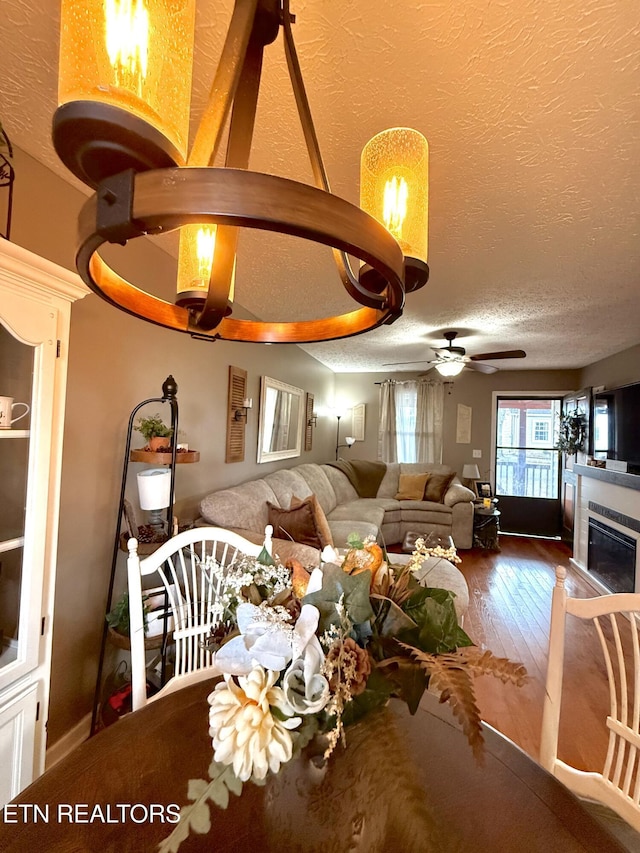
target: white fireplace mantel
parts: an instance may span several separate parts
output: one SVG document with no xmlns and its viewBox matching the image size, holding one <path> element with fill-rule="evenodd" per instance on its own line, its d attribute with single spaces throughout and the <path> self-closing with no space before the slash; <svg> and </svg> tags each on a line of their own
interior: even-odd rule
<svg viewBox="0 0 640 853">
<path fill-rule="evenodd" d="M 574 552 L 572 561 L 576 567 L 587 574 L 595 585 L 604 592 L 610 592 L 588 570 L 589 517 L 592 517 L 636 540 L 636 571 L 635 592 L 640 592 L 640 476 L 609 471 L 605 469 L 582 465 L 575 465 L 574 470 L 576 477 L 576 515 L 574 531 Z"/>
</svg>

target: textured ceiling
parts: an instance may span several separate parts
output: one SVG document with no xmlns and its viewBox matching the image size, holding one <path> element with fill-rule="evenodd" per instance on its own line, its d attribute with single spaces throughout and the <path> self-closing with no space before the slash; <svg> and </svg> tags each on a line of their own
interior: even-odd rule
<svg viewBox="0 0 640 853">
<path fill-rule="evenodd" d="M 379 370 L 384 363 L 429 358 L 428 342 L 442 345 L 442 330 L 462 329 L 468 354 L 524 347 L 528 359 L 495 364 L 505 369 L 578 368 L 640 342 L 640 17 L 636 0 L 451 0 L 389 4 L 388 0 L 292 0 L 294 35 L 332 191 L 357 204 L 360 150 L 369 137 L 388 126 L 409 125 L 423 132 L 430 142 L 430 284 L 408 298 L 404 316 L 392 325 L 353 339 L 305 346 L 309 353 L 336 371 Z M 48 136 L 56 102 L 58 0 L 3 0 L 3 24 L 0 36 L 0 116 L 14 143 L 72 182 L 57 160 Z M 263 319 L 304 319 L 349 309 L 327 250 L 281 237 L 241 234 L 236 297 L 245 308 Z M 310 175 L 280 43 L 268 48 L 251 167 L 307 181 Z M 198 0 L 197 69 L 193 95 L 194 128 L 203 106 L 232 7 L 230 0 Z"/>
</svg>

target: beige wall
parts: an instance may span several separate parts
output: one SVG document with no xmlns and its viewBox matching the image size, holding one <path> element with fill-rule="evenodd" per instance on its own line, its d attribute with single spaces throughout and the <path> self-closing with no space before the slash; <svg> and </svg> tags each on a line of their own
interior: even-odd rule
<svg viewBox="0 0 640 853">
<path fill-rule="evenodd" d="M 601 385 L 605 385 L 610 388 L 640 381 L 640 345 L 631 348 L 602 360 L 584 368 L 581 373 L 581 387 L 591 387 Z"/>
<path fill-rule="evenodd" d="M 200 342 L 130 317 L 91 294 L 73 306 L 72 313 L 62 475 L 61 509 L 54 628 L 49 743 L 53 743 L 91 710 L 112 554 L 127 426 L 131 410 L 144 399 L 161 396 L 161 384 L 172 373 L 178 383 L 179 427 L 186 432 L 189 445 L 202 453 L 199 464 L 178 466 L 176 482 L 177 507 L 182 518 L 196 517 L 199 499 L 212 490 L 260 476 L 292 462 L 256 464 L 260 376 L 268 375 L 313 392 L 318 405 L 333 400 L 334 374 L 297 347 Z M 28 156 L 17 151 L 13 241 L 72 270 L 73 266 L 76 216 L 85 197 Z M 248 370 L 248 393 L 254 401 L 246 432 L 246 457 L 243 463 L 225 464 L 226 410 L 229 364 Z M 166 253 L 142 239 L 125 248 L 123 271 L 148 286 L 170 288 L 173 283 L 172 261 Z M 304 452 L 298 462 L 325 461 L 334 454 L 334 433 L 325 419 L 314 431 L 313 452 Z M 124 584 L 124 553 L 119 558 L 119 584 Z M 134 447 L 143 443 L 139 433 L 134 433 Z M 161 404 L 149 408 L 149 413 L 162 408 Z"/>
</svg>

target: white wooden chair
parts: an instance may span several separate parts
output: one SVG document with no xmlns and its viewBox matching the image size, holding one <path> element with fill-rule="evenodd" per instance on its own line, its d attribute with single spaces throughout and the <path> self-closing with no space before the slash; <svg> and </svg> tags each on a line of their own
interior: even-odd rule
<svg viewBox="0 0 640 853">
<path fill-rule="evenodd" d="M 129 555 L 127 564 L 129 596 L 132 687 L 132 707 L 134 711 L 153 699 L 215 674 L 212 663 L 213 653 L 205 646 L 205 640 L 220 619 L 211 609 L 224 584 L 220 579 L 212 579 L 210 572 L 203 571 L 205 557 L 213 555 L 220 566 L 231 572 L 235 563 L 241 555 L 258 556 L 264 546 L 255 544 L 232 532 L 217 527 L 200 527 L 185 531 L 171 538 L 149 556 L 141 560 L 137 552 L 138 542 L 134 537 L 128 540 Z M 146 681 L 146 660 L 143 603 L 144 592 L 142 578 L 150 575 L 157 572 L 167 596 L 169 624 L 175 646 L 175 668 L 173 676 L 153 697 L 147 698 Z M 265 545 L 270 552 L 272 527 L 266 528 Z"/>
<path fill-rule="evenodd" d="M 614 825 L 618 816 L 635 830 L 640 832 L 640 643 L 638 628 L 640 613 L 640 593 L 608 594 L 586 599 L 569 598 L 565 586 L 566 569 L 558 565 L 556 569 L 556 584 L 553 591 L 546 690 L 542 726 L 540 756 L 541 764 L 580 797 L 611 809 L 616 814 L 607 819 L 607 809 L 595 809 L 596 814 L 604 818 L 616 835 Z M 567 614 L 591 621 L 600 641 L 609 683 L 610 711 L 603 724 L 608 730 L 608 746 L 603 769 L 599 772 L 578 770 L 557 758 L 557 751 L 563 677 L 566 622 Z"/>
</svg>

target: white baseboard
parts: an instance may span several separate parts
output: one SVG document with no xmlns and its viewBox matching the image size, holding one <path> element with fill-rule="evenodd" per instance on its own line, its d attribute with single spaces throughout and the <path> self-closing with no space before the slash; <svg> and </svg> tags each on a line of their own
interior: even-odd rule
<svg viewBox="0 0 640 853">
<path fill-rule="evenodd" d="M 90 712 L 77 724 L 50 747 L 46 750 L 45 765 L 45 769 L 48 770 L 87 739 L 90 735 L 91 721 L 92 714 Z"/>
</svg>

